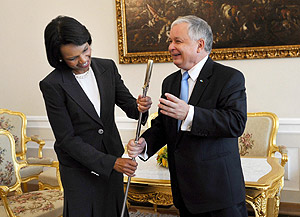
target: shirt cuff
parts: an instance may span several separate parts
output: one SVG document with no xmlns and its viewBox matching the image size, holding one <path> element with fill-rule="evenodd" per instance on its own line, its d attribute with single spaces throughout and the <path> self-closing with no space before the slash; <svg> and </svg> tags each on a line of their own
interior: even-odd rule
<svg viewBox="0 0 300 217">
<path fill-rule="evenodd" d="M 145 140 L 145 144 L 146 143 L 144 152 L 140 153 L 138 156 L 142 159 L 146 161 L 149 157 L 147 153 L 147 143 Z"/>
<path fill-rule="evenodd" d="M 194 106 L 190 105 L 189 104 L 189 109 L 188 114 L 185 120 L 182 121 L 181 127 L 181 131 L 191 131 L 193 118 L 194 116 Z"/>
</svg>

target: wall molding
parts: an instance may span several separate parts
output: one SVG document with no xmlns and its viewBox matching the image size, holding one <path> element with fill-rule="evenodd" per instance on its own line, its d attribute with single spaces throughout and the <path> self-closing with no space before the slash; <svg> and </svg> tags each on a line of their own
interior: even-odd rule
<svg viewBox="0 0 300 217">
<path fill-rule="evenodd" d="M 42 129 L 48 128 L 50 129 L 51 128 L 47 116 L 26 116 L 27 120 L 27 128 L 44 128 Z"/>
<path fill-rule="evenodd" d="M 281 134 L 300 134 L 300 118 L 280 118 L 279 121 L 279 128 L 278 133 Z M 27 128 L 49 128 L 50 130 L 50 125 L 47 116 L 27 116 Z M 135 130 L 136 128 L 137 121 L 126 117 L 116 117 L 116 123 L 119 129 L 122 130 Z"/>
<path fill-rule="evenodd" d="M 278 133 L 281 134 L 300 134 L 300 118 L 280 118 L 279 121 L 279 128 Z"/>
</svg>

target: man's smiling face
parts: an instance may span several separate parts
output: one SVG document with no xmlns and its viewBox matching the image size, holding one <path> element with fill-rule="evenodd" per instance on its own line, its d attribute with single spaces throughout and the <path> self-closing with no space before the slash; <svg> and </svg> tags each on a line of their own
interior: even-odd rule
<svg viewBox="0 0 300 217">
<path fill-rule="evenodd" d="M 200 59 L 199 53 L 202 49 L 198 46 L 202 44 L 203 43 L 199 43 L 200 40 L 196 41 L 191 39 L 188 33 L 188 23 L 181 23 L 173 26 L 170 32 L 169 43 L 169 48 L 168 48 L 173 60 L 173 63 L 178 67 L 185 70 L 189 70 L 190 69 L 199 62 L 201 58 Z"/>
</svg>

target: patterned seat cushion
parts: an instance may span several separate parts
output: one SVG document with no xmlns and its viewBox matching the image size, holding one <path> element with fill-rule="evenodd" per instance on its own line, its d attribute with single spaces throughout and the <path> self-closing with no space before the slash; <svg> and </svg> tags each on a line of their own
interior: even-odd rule
<svg viewBox="0 0 300 217">
<path fill-rule="evenodd" d="M 44 184 L 47 184 L 53 186 L 59 186 L 56 174 L 56 168 L 50 168 L 46 170 L 39 175 L 38 180 Z"/>
<path fill-rule="evenodd" d="M 38 191 L 25 193 L 21 195 L 16 195 L 8 197 L 8 201 L 9 205 L 13 212 L 16 216 L 25 217 L 55 217 L 62 216 L 63 212 L 63 192 L 56 190 L 44 190 L 42 191 Z M 2 201 L 0 201 L 0 216 L 3 217 L 7 216 Z"/>
<path fill-rule="evenodd" d="M 20 170 L 20 175 L 22 179 L 26 178 L 31 176 L 38 175 L 43 171 L 43 167 L 41 166 L 24 166 L 26 167 L 22 167 Z"/>
</svg>

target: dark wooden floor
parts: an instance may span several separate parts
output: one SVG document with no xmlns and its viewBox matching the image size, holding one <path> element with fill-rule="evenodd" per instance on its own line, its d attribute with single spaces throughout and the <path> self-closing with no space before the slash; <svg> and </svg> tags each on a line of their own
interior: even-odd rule
<svg viewBox="0 0 300 217">
<path fill-rule="evenodd" d="M 280 217 L 300 217 L 300 204 L 298 203 L 281 203 L 280 205 L 279 214 L 280 212 Z"/>
</svg>

